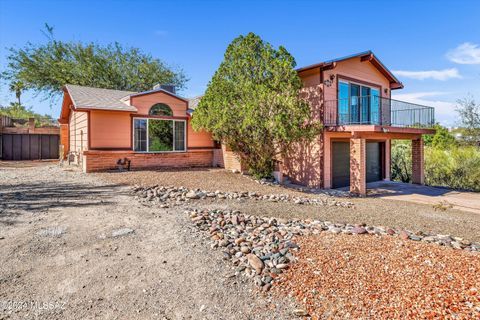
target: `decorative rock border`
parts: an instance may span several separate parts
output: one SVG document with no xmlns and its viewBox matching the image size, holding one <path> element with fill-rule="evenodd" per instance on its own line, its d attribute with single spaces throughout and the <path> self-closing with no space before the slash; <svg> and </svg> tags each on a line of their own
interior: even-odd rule
<svg viewBox="0 0 480 320">
<path fill-rule="evenodd" d="M 328 221 L 310 220 L 264 218 L 243 214 L 238 211 L 228 211 L 214 210 L 206 211 L 191 210 L 187 211 L 193 224 L 199 229 L 207 233 L 211 241 L 211 249 L 221 249 L 225 260 L 230 260 L 235 267 L 235 275 L 243 274 L 253 279 L 256 285 L 264 291 L 268 291 L 274 282 L 276 277 L 289 267 L 290 263 L 295 262 L 295 257 L 291 252 L 300 249 L 294 241 L 297 236 L 311 235 L 323 232 L 365 235 L 384 235 L 395 236 L 405 240 L 430 242 L 435 244 L 468 251 L 480 252 L 480 243 L 473 243 L 464 239 L 447 235 L 432 235 L 421 233 L 414 233 L 404 230 L 398 230 L 386 227 L 345 224 L 336 224 Z"/>
<path fill-rule="evenodd" d="M 349 208 L 354 208 L 354 203 L 347 201 L 340 201 L 332 196 L 324 194 L 314 198 L 300 197 L 282 194 L 261 195 L 255 192 L 222 192 L 218 190 L 214 192 L 197 189 L 190 189 L 183 187 L 160 186 L 146 187 L 135 186 L 132 190 L 135 195 L 137 200 L 144 201 L 156 202 L 160 203 L 160 207 L 168 207 L 172 205 L 178 205 L 186 202 L 190 200 L 203 199 L 207 198 L 216 199 L 224 199 L 239 200 L 244 199 L 261 201 L 280 202 L 286 203 L 287 202 L 302 205 L 329 206 L 335 206 Z"/>
</svg>

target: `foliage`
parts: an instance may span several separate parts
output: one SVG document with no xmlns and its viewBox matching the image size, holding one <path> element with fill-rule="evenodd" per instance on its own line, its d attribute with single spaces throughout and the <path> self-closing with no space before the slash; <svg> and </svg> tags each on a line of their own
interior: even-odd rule
<svg viewBox="0 0 480 320">
<path fill-rule="evenodd" d="M 19 103 L 12 103 L 8 106 L 4 107 L 0 106 L 0 115 L 8 116 L 8 117 L 16 119 L 22 119 L 35 118 L 36 122 L 36 126 L 51 125 L 55 123 L 55 120 L 49 115 L 41 115 L 34 112 L 31 108 L 27 108 Z"/>
<path fill-rule="evenodd" d="M 425 146 L 431 146 L 436 148 L 445 149 L 454 146 L 456 143 L 454 136 L 450 133 L 446 127 L 444 127 L 437 123 L 433 127 L 437 132 L 433 135 L 424 135 L 423 138 Z"/>
<path fill-rule="evenodd" d="M 205 129 L 213 134 L 214 139 L 221 141 L 238 154 L 251 173 L 257 177 L 270 176 L 274 167 L 274 159 L 281 154 L 285 154 L 293 142 L 304 139 L 311 139 L 320 127 L 318 123 L 308 122 L 311 110 L 308 104 L 298 96 L 303 84 L 294 69 L 296 61 L 282 45 L 277 50 L 252 32 L 245 36 L 239 36 L 228 46 L 223 61 L 211 80 L 205 93 L 193 115 L 192 124 L 195 130 Z"/>
<path fill-rule="evenodd" d="M 442 147 L 442 144 L 435 145 L 431 144 L 426 146 L 424 151 L 425 171 L 425 184 L 433 186 L 443 186 L 458 189 L 464 189 L 476 191 L 480 191 L 480 148 L 473 146 L 468 146 L 452 144 L 447 148 Z M 411 182 L 412 169 L 411 158 L 411 143 L 408 141 L 402 141 L 392 140 L 391 165 L 391 174 L 392 180 L 407 182 Z"/>
<path fill-rule="evenodd" d="M 412 175 L 412 167 L 411 146 L 411 142 L 402 140 L 392 140 L 391 149 L 391 179 L 407 183 L 411 181 Z"/>
<path fill-rule="evenodd" d="M 471 144 L 478 144 L 480 141 L 480 104 L 477 104 L 473 98 L 470 96 L 463 99 L 457 100 L 457 106 L 456 110 L 460 117 L 461 124 L 464 130 L 464 134 L 468 137 L 467 141 Z"/>
<path fill-rule="evenodd" d="M 473 146 L 460 146 L 447 149 L 433 148 L 426 148 L 425 153 L 425 180 L 426 184 L 434 186 L 443 186 L 458 189 L 466 189 L 476 191 L 480 191 L 480 148 Z"/>
<path fill-rule="evenodd" d="M 102 45 L 95 43 L 69 42 L 54 40 L 52 33 L 52 29 L 47 25 L 48 42 L 44 44 L 36 44 L 28 43 L 20 48 L 10 48 L 7 58 L 8 63 L 5 71 L 0 76 L 8 82 L 13 91 L 18 92 L 14 88 L 16 83 L 21 83 L 22 89 L 32 89 L 37 92 L 42 92 L 48 97 L 54 97 L 65 84 L 72 84 L 103 88 L 134 91 L 144 91 L 149 90 L 157 83 L 166 83 L 173 84 L 180 88 L 184 87 L 186 80 L 185 76 L 181 70 L 176 71 L 166 65 L 160 60 L 153 57 L 137 48 L 127 48 L 117 43 Z"/>
</svg>

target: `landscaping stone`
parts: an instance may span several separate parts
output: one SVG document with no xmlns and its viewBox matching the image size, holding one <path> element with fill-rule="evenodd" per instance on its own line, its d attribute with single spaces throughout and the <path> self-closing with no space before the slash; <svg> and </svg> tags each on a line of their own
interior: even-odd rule
<svg viewBox="0 0 480 320">
<path fill-rule="evenodd" d="M 324 193 L 315 197 L 302 197 L 280 194 L 260 195 L 254 192 L 222 192 L 217 190 L 216 192 L 189 189 L 184 187 L 170 187 L 160 186 L 146 187 L 134 186 L 132 190 L 137 200 L 158 203 L 160 207 L 178 205 L 190 199 L 194 200 L 203 199 L 207 197 L 211 199 L 235 199 L 240 201 L 249 200 L 277 202 L 292 203 L 298 205 L 329 206 L 336 206 L 348 208 L 354 208 L 353 202 L 348 201 L 342 201 L 335 199 L 333 194 L 331 195 Z"/>
<path fill-rule="evenodd" d="M 344 233 L 348 234 L 384 236 L 394 236 L 406 241 L 423 241 L 450 247 L 454 249 L 461 249 L 469 251 L 480 251 L 480 243 L 471 243 L 462 239 L 453 240 L 450 235 L 434 235 L 418 232 L 414 234 L 407 231 L 380 226 L 368 226 L 364 224 L 358 225 L 333 223 L 328 221 L 312 220 L 264 218 L 241 213 L 237 211 L 227 210 L 200 210 L 190 209 L 185 212 L 189 215 L 192 223 L 200 230 L 205 232 L 207 238 L 212 242 L 211 249 L 222 249 L 224 259 L 231 261 L 237 274 L 242 274 L 252 279 L 259 288 L 264 291 L 270 288 L 267 284 L 274 284 L 276 277 L 284 272 L 296 259 L 292 253 L 299 250 L 297 243 L 298 237 L 315 235 L 325 232 L 340 234 Z"/>
</svg>

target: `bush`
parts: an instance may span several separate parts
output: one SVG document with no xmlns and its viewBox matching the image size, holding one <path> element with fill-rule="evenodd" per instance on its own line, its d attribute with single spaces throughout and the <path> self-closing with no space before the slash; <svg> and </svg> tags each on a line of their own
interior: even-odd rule
<svg viewBox="0 0 480 320">
<path fill-rule="evenodd" d="M 480 191 L 480 148 L 472 146 L 460 146 L 452 145 L 448 148 L 444 148 L 443 143 L 438 146 L 431 145 L 425 147 L 425 184 L 433 186 L 440 186 L 458 189 L 463 189 L 475 191 Z M 407 141 L 392 141 L 391 166 L 391 176 L 392 180 L 404 182 L 411 182 L 411 172 L 412 168 L 411 161 L 411 143 Z"/>
<path fill-rule="evenodd" d="M 425 149 L 425 181 L 427 185 L 438 186 L 443 186 L 458 189 L 466 189 L 476 191 L 480 191 L 480 149 L 472 146 L 459 146 L 448 149 L 434 148 L 430 147 Z"/>
</svg>

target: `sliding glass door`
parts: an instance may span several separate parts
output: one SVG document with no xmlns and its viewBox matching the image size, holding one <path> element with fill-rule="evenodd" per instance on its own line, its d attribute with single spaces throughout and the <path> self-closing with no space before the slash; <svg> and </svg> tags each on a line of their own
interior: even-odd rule
<svg viewBox="0 0 480 320">
<path fill-rule="evenodd" d="M 339 81 L 338 96 L 338 124 L 379 124 L 380 114 L 379 89 L 345 81 Z"/>
</svg>

